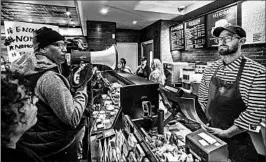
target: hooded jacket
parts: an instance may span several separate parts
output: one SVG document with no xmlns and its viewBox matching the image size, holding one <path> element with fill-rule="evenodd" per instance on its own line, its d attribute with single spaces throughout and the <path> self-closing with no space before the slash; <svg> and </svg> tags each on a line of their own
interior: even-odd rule
<svg viewBox="0 0 266 162">
<path fill-rule="evenodd" d="M 80 128 L 78 126 L 80 122 L 86 106 L 87 97 L 87 92 L 82 90 L 77 90 L 73 97 L 72 97 L 68 80 L 62 75 L 59 67 L 45 56 L 32 54 L 30 55 L 24 55 L 19 59 L 13 62 L 11 66 L 11 71 L 16 71 L 33 81 L 35 86 L 34 91 L 39 100 L 36 105 L 38 109 L 37 117 L 38 121 L 31 129 L 25 132 L 18 143 L 27 147 L 35 151 L 40 157 L 46 157 L 61 151 L 69 146 L 74 141 L 74 137 Z"/>
</svg>

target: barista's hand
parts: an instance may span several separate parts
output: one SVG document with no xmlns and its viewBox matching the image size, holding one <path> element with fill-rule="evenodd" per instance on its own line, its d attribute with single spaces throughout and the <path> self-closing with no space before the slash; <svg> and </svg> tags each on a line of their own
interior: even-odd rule
<svg viewBox="0 0 266 162">
<path fill-rule="evenodd" d="M 215 128 L 207 126 L 203 126 L 202 124 L 202 128 L 208 132 L 219 137 L 224 138 L 229 138 L 227 134 L 227 131 L 225 130 L 223 130 L 219 128 Z"/>
</svg>

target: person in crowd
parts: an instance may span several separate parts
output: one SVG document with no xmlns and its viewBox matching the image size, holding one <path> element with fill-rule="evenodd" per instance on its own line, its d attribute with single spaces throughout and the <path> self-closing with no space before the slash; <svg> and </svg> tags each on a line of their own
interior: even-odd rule
<svg viewBox="0 0 266 162">
<path fill-rule="evenodd" d="M 237 162 L 244 161 L 252 161 L 256 160 L 256 152 L 247 131 L 257 131 L 256 126 L 266 115 L 266 71 L 264 66 L 244 56 L 241 52 L 241 46 L 246 42 L 246 33 L 244 29 L 236 25 L 229 25 L 227 26 L 215 28 L 212 33 L 218 40 L 218 51 L 221 57 L 221 58 L 205 69 L 199 89 L 198 100 L 206 115 L 209 120 L 209 126 L 203 126 L 207 131 L 219 137 L 226 142 L 227 142 L 229 151 L 229 158 L 233 161 Z"/>
<path fill-rule="evenodd" d="M 138 66 L 136 71 L 136 75 L 137 75 L 144 78 L 149 79 L 149 78 L 151 71 L 150 67 L 147 65 L 147 60 L 144 56 L 142 59 L 141 57 L 141 65 Z"/>
<path fill-rule="evenodd" d="M 130 67 L 128 66 L 126 66 L 126 62 L 125 58 L 121 58 L 118 64 L 118 71 L 122 72 L 131 73 L 132 73 L 132 71 Z"/>
<path fill-rule="evenodd" d="M 150 73 L 149 80 L 153 81 L 160 84 L 160 85 L 164 85 L 165 84 L 165 80 L 166 78 L 164 72 L 163 65 L 159 59 L 154 59 L 151 66 L 152 72 Z"/>
<path fill-rule="evenodd" d="M 33 150 L 46 161 L 76 161 L 81 160 L 81 143 L 85 129 L 82 121 L 82 117 L 86 106 L 88 96 L 87 93 L 87 85 L 86 83 L 78 88 L 73 96 L 71 95 L 69 82 L 61 73 L 61 65 L 65 60 L 66 47 L 63 36 L 50 28 L 43 27 L 34 32 L 33 37 L 34 54 L 30 55 L 24 55 L 20 58 L 12 63 L 11 70 L 19 73 L 26 77 L 31 81 L 32 87 L 35 87 L 35 93 L 39 100 L 36 104 L 38 108 L 38 115 L 37 113 L 38 122 L 22 136 L 18 144 L 29 148 Z"/>
<path fill-rule="evenodd" d="M 1 74 L 1 162 L 10 161 L 27 161 L 25 162 L 34 161 L 42 161 L 40 157 L 36 153 L 29 149 L 22 147 L 17 146 L 17 143 L 23 134 L 33 126 L 36 124 L 37 120 L 36 113 L 37 115 L 37 110 L 36 103 L 38 99 L 33 93 L 27 85 L 27 80 L 19 74 L 13 73 L 9 71 L 5 71 L 5 72 Z"/>
</svg>

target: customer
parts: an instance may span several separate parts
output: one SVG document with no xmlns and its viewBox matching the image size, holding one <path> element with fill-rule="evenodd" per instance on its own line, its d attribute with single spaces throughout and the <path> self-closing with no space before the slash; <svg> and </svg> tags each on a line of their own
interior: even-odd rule
<svg viewBox="0 0 266 162">
<path fill-rule="evenodd" d="M 118 71 L 122 72 L 131 73 L 132 73 L 132 71 L 129 66 L 126 66 L 126 62 L 125 58 L 121 58 L 118 64 Z"/>
<path fill-rule="evenodd" d="M 239 26 L 231 25 L 224 27 L 218 27 L 214 29 L 212 34 L 219 40 L 218 49 L 221 58 L 205 69 L 199 90 L 199 102 L 205 111 L 210 122 L 210 126 L 204 128 L 209 132 L 219 137 L 226 142 L 227 142 L 229 151 L 229 158 L 233 161 L 237 162 L 244 161 L 254 161 L 256 158 L 256 152 L 247 131 L 254 131 L 253 126 L 257 125 L 266 114 L 266 76 L 265 67 L 258 63 L 244 56 L 241 52 L 241 46 L 246 42 L 246 33 L 244 29 Z"/>
<path fill-rule="evenodd" d="M 85 110 L 87 101 L 87 85 L 85 84 L 76 91 L 74 97 L 71 95 L 69 82 L 61 73 L 61 65 L 65 60 L 66 47 L 65 45 L 64 38 L 57 32 L 49 28 L 43 27 L 34 33 L 33 42 L 35 55 L 24 55 L 12 64 L 12 69 L 29 78 L 33 83 L 33 87 L 35 87 L 35 93 L 40 100 L 37 104 L 38 110 L 38 121 L 36 125 L 29 130 L 23 135 L 19 144 L 27 147 L 33 150 L 45 160 L 50 161 L 52 160 L 57 161 L 77 161 L 79 156 L 78 152 L 80 148 L 78 146 L 84 133 L 84 127 L 80 124 L 84 110 Z"/>
<path fill-rule="evenodd" d="M 138 66 L 136 71 L 136 75 L 137 75 L 144 78 L 149 79 L 149 74 L 150 76 L 151 70 L 150 68 L 147 64 L 147 60 L 144 56 L 142 59 L 141 57 L 141 65 Z"/>
<path fill-rule="evenodd" d="M 158 83 L 163 86 L 165 84 L 165 80 L 166 78 L 164 72 L 163 65 L 159 59 L 154 59 L 151 66 L 152 71 L 149 77 L 149 80 L 153 81 L 157 83 Z"/>
<path fill-rule="evenodd" d="M 37 120 L 36 113 L 37 115 L 37 108 L 35 104 L 39 99 L 33 95 L 27 86 L 27 80 L 21 76 L 6 70 L 5 74 L 1 74 L 1 162 L 10 161 L 27 161 L 25 162 L 34 161 L 42 161 L 38 155 L 31 150 L 24 147 L 18 147 L 17 144 L 18 141 L 24 133 L 34 125 L 36 124 Z"/>
</svg>

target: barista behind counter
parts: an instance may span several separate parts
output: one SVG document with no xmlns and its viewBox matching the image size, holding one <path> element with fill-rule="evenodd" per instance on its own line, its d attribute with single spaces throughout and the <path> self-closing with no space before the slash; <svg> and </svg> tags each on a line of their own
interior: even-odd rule
<svg viewBox="0 0 266 162">
<path fill-rule="evenodd" d="M 210 122 L 210 127 L 204 127 L 207 131 L 219 137 L 226 142 L 227 142 L 229 151 L 229 158 L 233 161 L 256 161 L 256 152 L 247 131 L 257 131 L 257 126 L 261 119 L 265 118 L 266 112 L 266 102 L 265 97 L 266 93 L 265 89 L 266 75 L 264 66 L 242 55 L 241 50 L 241 46 L 245 43 L 246 37 L 246 32 L 239 26 L 229 25 L 225 27 L 218 27 L 213 30 L 213 34 L 219 41 L 218 51 L 221 57 L 221 58 L 205 69 L 199 90 L 199 101 Z"/>
</svg>

